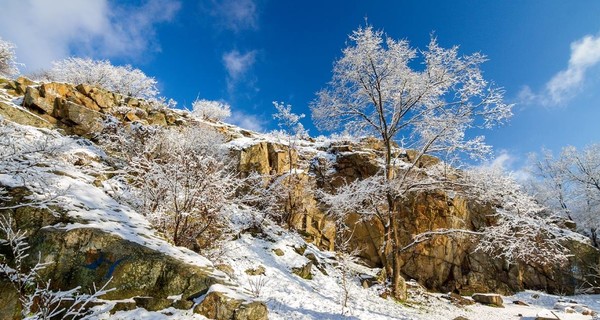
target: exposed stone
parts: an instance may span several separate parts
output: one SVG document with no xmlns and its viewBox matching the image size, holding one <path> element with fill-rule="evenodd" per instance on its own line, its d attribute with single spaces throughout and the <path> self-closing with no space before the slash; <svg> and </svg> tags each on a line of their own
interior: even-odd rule
<svg viewBox="0 0 600 320">
<path fill-rule="evenodd" d="M 173 301 L 165 298 L 157 298 L 149 296 L 139 296 L 133 297 L 136 307 L 143 308 L 147 310 L 161 310 L 172 306 Z"/>
<path fill-rule="evenodd" d="M 284 251 L 283 250 L 279 248 L 275 248 L 274 250 L 273 248 L 273 253 L 274 251 L 275 255 L 279 256 L 283 256 L 284 255 Z"/>
<path fill-rule="evenodd" d="M 530 305 L 520 300 L 515 300 L 514 299 L 513 304 L 524 306 L 528 306 Z"/>
<path fill-rule="evenodd" d="M 313 263 L 310 261 L 301 267 L 293 267 L 292 269 L 292 273 L 293 273 L 304 279 L 311 280 L 313 276 L 311 272 Z"/>
<path fill-rule="evenodd" d="M 208 318 L 218 320 L 268 320 L 268 311 L 266 306 L 263 302 L 246 300 L 233 298 L 229 296 L 225 292 L 212 291 L 194 308 L 194 312 L 203 315 Z"/>
<path fill-rule="evenodd" d="M 245 270 L 245 273 L 249 275 L 255 276 L 260 275 L 264 275 L 266 270 L 264 266 L 259 266 L 256 268 L 252 268 Z"/>
<path fill-rule="evenodd" d="M 53 123 L 33 113 L 21 108 L 16 108 L 1 101 L 0 102 L 0 115 L 5 118 L 9 120 L 23 125 L 27 125 L 42 128 L 54 128 L 55 126 Z"/>
<path fill-rule="evenodd" d="M 247 147 L 243 149 L 236 151 L 238 160 L 238 170 L 243 173 L 256 172 L 260 174 L 269 174 L 270 172 L 268 146 L 266 142 L 262 142 Z"/>
<path fill-rule="evenodd" d="M 267 143 L 268 152 L 269 160 L 270 173 L 278 175 L 289 171 L 290 167 L 295 168 L 298 160 L 298 156 L 296 151 L 284 145 L 272 143 Z"/>
<path fill-rule="evenodd" d="M 501 296 L 497 294 L 481 294 L 477 293 L 472 295 L 473 300 L 475 300 L 475 301 L 486 305 L 490 305 L 499 307 L 503 307 L 503 300 Z"/>
<path fill-rule="evenodd" d="M 25 107 L 34 109 L 36 108 L 49 115 L 53 115 L 54 111 L 54 101 L 56 97 L 47 97 L 41 96 L 40 92 L 37 88 L 33 87 L 27 87 L 25 96 L 24 97 L 23 103 Z"/>
<path fill-rule="evenodd" d="M 87 108 L 83 106 L 64 99 L 57 99 L 56 104 L 55 115 L 64 123 L 70 126 L 72 132 L 76 134 L 85 136 L 102 130 L 103 126 L 102 121 L 104 117 L 101 113 Z"/>
<path fill-rule="evenodd" d="M 213 284 L 223 280 L 213 275 L 211 268 L 194 266 L 143 246 L 106 233 L 97 229 L 84 229 L 63 230 L 47 227 L 40 230 L 31 241 L 32 252 L 41 252 L 44 261 L 52 261 L 49 265 L 41 271 L 42 276 L 52 276 L 54 288 L 71 288 L 79 285 L 86 291 L 94 285 L 100 286 L 112 277 L 109 287 L 117 289 L 106 294 L 102 299 L 125 299 L 137 296 L 149 296 L 153 298 L 146 306 L 152 311 L 167 305 L 167 296 L 182 295 L 182 300 L 189 300 L 198 296 Z"/>
<path fill-rule="evenodd" d="M 316 266 L 318 266 L 320 264 L 315 254 L 313 253 L 306 253 L 305 256 L 310 261 Z"/>
<path fill-rule="evenodd" d="M 148 123 L 152 125 L 165 126 L 166 128 L 167 124 L 166 118 L 164 113 L 156 112 L 150 112 L 147 119 Z"/>
<path fill-rule="evenodd" d="M 214 266 L 215 268 L 216 269 L 223 272 L 229 276 L 229 277 L 234 278 L 235 272 L 233 268 L 230 265 L 221 263 L 223 264 L 218 264 Z"/>
<path fill-rule="evenodd" d="M 420 157 L 416 164 L 418 168 L 424 168 L 432 166 L 437 164 L 441 161 L 438 158 L 430 155 L 425 154 Z M 415 150 L 406 150 L 406 161 L 410 163 L 414 162 L 415 161 L 417 156 L 418 156 L 418 152 Z"/>
<path fill-rule="evenodd" d="M 19 295 L 17 291 L 12 284 L 4 279 L 0 279 L 0 319 L 21 319 L 20 311 L 20 304 L 18 303 Z"/>
<path fill-rule="evenodd" d="M 370 275 L 364 274 L 360 274 L 362 275 L 359 275 L 360 282 L 362 287 L 366 289 L 371 287 L 374 285 L 378 284 L 379 282 L 377 278 Z"/>
<path fill-rule="evenodd" d="M 300 255 L 304 255 L 305 252 L 307 248 L 308 247 L 304 244 L 303 244 L 299 246 L 294 246 L 294 251 Z"/>
<path fill-rule="evenodd" d="M 464 306 L 471 305 L 475 304 L 475 301 L 466 298 L 456 293 L 451 293 L 448 295 L 441 296 L 444 298 L 449 300 L 455 305 L 460 306 Z"/>
<path fill-rule="evenodd" d="M 358 179 L 363 179 L 375 175 L 382 169 L 377 160 L 377 155 L 372 152 L 342 152 L 337 154 L 334 166 L 336 171 L 330 182 L 334 188 L 354 181 Z"/>
<path fill-rule="evenodd" d="M 26 90 L 27 87 L 35 84 L 35 82 L 25 77 L 21 76 L 13 82 L 12 83 L 13 88 L 15 92 L 15 94 L 21 96 L 25 94 Z"/>
</svg>

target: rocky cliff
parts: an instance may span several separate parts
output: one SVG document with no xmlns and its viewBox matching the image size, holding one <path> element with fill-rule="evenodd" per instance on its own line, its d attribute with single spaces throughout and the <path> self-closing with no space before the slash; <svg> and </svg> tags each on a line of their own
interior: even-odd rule
<svg viewBox="0 0 600 320">
<path fill-rule="evenodd" d="M 136 303 L 151 309 L 163 308 L 167 306 L 189 307 L 190 300 L 206 292 L 212 284 L 228 282 L 227 278 L 213 269 L 210 263 L 200 266 L 173 257 L 124 237 L 117 237 L 98 228 L 89 227 L 90 220 L 78 220 L 67 214 L 57 221 L 55 215 L 29 208 L 22 212 L 15 211 L 19 228 L 30 229 L 31 246 L 55 261 L 45 270 L 58 278 L 56 286 L 88 285 L 101 283 L 109 278 L 118 290 L 109 294 L 110 299 L 139 297 Z M 212 127 L 227 138 L 239 174 L 243 176 L 254 172 L 277 177 L 294 170 L 301 177 L 296 189 L 292 189 L 294 209 L 289 225 L 322 249 L 335 250 L 336 225 L 326 214 L 316 190 L 331 191 L 346 183 L 374 175 L 381 169 L 382 144 L 375 139 L 367 138 L 359 142 L 339 141 L 302 141 L 297 150 L 289 150 L 286 142 L 221 123 L 210 123 Z M 461 292 L 509 292 L 530 288 L 570 294 L 580 286 L 593 281 L 588 275 L 600 264 L 600 253 L 588 244 L 577 240 L 567 243 L 573 254 L 568 266 L 540 266 L 533 264 L 512 264 L 500 259 L 494 259 L 483 253 L 473 253 L 474 245 L 472 238 L 440 235 L 407 250 L 402 256 L 404 277 L 414 279 L 432 290 Z M 0 80 L 0 115 L 9 120 L 34 127 L 59 129 L 66 134 L 90 138 L 103 129 L 108 118 L 145 125 L 178 126 L 193 120 L 184 112 L 169 109 L 159 104 L 122 96 L 94 87 L 56 83 L 34 83 L 24 78 L 13 80 Z M 452 197 L 440 191 L 420 194 L 401 204 L 407 213 L 402 219 L 402 241 L 409 243 L 413 235 L 438 228 L 476 230 L 493 222 L 491 206 L 460 197 Z M 350 216 L 348 223 L 357 226 L 351 245 L 358 249 L 363 260 L 368 265 L 381 267 L 382 262 L 377 252 L 383 238 L 383 228 L 374 221 L 358 221 L 357 217 Z M 426 167 L 439 162 L 435 157 L 423 157 L 417 165 Z M 55 228 L 60 223 L 66 225 L 75 223 L 84 224 L 78 228 Z M 166 298 L 181 294 L 184 299 L 176 303 Z M 410 150 L 401 156 L 408 160 L 415 156 Z M 21 106 L 16 108 L 12 105 L 16 100 Z M 153 299 L 141 299 L 149 294 Z"/>
<path fill-rule="evenodd" d="M 114 168 L 109 157 L 86 138 L 93 138 L 112 121 L 133 122 L 143 125 L 176 126 L 187 123 L 186 113 L 168 109 L 158 102 L 149 102 L 119 95 L 98 88 L 60 83 L 35 83 L 24 78 L 13 80 L 0 79 L 0 119 L 2 131 L 0 139 L 3 145 L 15 147 L 13 155 L 4 147 L 0 164 L 0 218 L 5 232 L 7 227 L 25 236 L 21 241 L 27 256 L 20 261 L 11 249 L 3 244 L 0 249 L 0 261 L 19 273 L 26 274 L 36 265 L 41 266 L 29 281 L 43 281 L 48 290 L 69 290 L 74 288 L 87 293 L 104 286 L 110 290 L 101 297 L 116 311 L 141 307 L 147 310 L 161 310 L 166 308 L 189 309 L 202 297 L 221 297 L 202 300 L 195 312 L 212 316 L 212 309 L 228 310 L 223 314 L 216 315 L 217 319 L 266 319 L 266 306 L 239 292 L 230 298 L 228 294 L 237 290 L 228 276 L 215 268 L 209 260 L 192 251 L 172 245 L 153 229 L 147 219 L 130 208 L 117 202 L 106 193 L 102 183 Z M 4 274 L 0 279 L 0 319 L 20 318 L 19 293 L 30 289 L 16 288 Z M 28 162 L 22 167 L 18 161 Z"/>
</svg>

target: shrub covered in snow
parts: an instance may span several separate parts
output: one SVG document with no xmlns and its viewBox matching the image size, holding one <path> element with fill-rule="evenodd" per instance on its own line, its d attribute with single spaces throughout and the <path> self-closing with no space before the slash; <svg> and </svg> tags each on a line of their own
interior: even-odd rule
<svg viewBox="0 0 600 320">
<path fill-rule="evenodd" d="M 16 55 L 14 50 L 16 46 L 10 42 L 4 40 L 0 37 L 0 76 L 7 77 L 13 76 L 19 72 L 16 61 Z"/>
<path fill-rule="evenodd" d="M 130 204 L 148 217 L 155 227 L 166 235 L 174 244 L 200 250 L 214 244 L 220 233 L 223 221 L 222 212 L 233 196 L 236 186 L 235 176 L 227 167 L 227 154 L 220 148 L 222 137 L 209 128 L 197 126 L 186 128 L 180 131 L 160 128 L 133 128 L 129 138 L 122 137 L 126 140 L 135 140 L 138 146 L 124 152 L 132 152 L 125 156 L 129 158 L 125 170 L 125 179 L 129 181 L 132 187 L 130 191 L 133 199 Z"/>
<path fill-rule="evenodd" d="M 200 99 L 193 102 L 192 107 L 192 114 L 198 117 L 203 119 L 218 120 L 222 120 L 231 116 L 230 106 L 226 103 L 221 102 L 202 99 Z"/>
<path fill-rule="evenodd" d="M 154 78 L 146 75 L 140 70 L 136 69 L 129 65 L 121 66 L 114 66 L 107 60 L 94 60 L 87 58 L 82 58 L 73 57 L 58 61 L 53 62 L 53 68 L 45 75 L 51 80 L 79 84 L 84 83 L 92 85 L 99 86 L 108 90 L 130 96 L 148 99 L 156 98 L 159 93 L 158 89 L 156 88 L 157 82 Z"/>
</svg>

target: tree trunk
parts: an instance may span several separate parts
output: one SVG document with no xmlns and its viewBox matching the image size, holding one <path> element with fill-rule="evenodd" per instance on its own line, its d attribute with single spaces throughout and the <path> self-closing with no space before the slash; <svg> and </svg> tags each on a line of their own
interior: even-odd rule
<svg viewBox="0 0 600 320">
<path fill-rule="evenodd" d="M 386 152 L 385 156 L 386 166 L 386 180 L 389 181 L 393 179 L 394 177 L 394 169 L 392 165 L 391 139 L 384 137 L 383 140 L 385 146 Z"/>
<path fill-rule="evenodd" d="M 400 257 L 400 244 L 399 229 L 397 213 L 398 211 L 394 202 L 394 200 L 388 193 L 388 200 L 391 231 L 391 237 L 392 243 L 391 247 L 392 281 L 392 293 L 395 298 L 399 300 L 406 300 L 407 296 L 406 285 L 405 281 L 401 274 L 402 261 Z"/>
<path fill-rule="evenodd" d="M 599 248 L 598 240 L 597 229 L 595 228 L 590 228 L 590 236 L 592 243 L 595 248 Z"/>
<path fill-rule="evenodd" d="M 394 196 L 388 188 L 387 195 L 388 225 L 385 231 L 386 237 L 386 248 L 384 248 L 387 257 L 390 257 L 384 263 L 388 277 L 391 281 L 391 289 L 393 297 L 399 300 L 406 300 L 407 296 L 405 281 L 401 274 L 401 270 L 402 262 L 400 258 L 399 251 L 400 245 L 398 220 L 396 206 Z M 392 161 L 391 139 L 385 135 L 382 137 L 385 146 L 386 176 L 386 182 L 391 181 L 395 177 Z"/>
</svg>

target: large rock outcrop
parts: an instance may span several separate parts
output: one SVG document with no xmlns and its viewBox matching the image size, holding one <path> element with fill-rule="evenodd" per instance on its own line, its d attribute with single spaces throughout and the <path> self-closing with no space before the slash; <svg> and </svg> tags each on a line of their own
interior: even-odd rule
<svg viewBox="0 0 600 320">
<path fill-rule="evenodd" d="M 556 264 L 543 266 L 532 263 L 511 263 L 474 250 L 476 245 L 472 237 L 451 234 L 434 236 L 431 240 L 416 245 L 402 254 L 402 272 L 406 278 L 415 279 L 430 289 L 447 292 L 452 291 L 468 294 L 475 292 L 491 292 L 508 293 L 525 289 L 538 289 L 552 292 L 573 293 L 577 287 L 594 280 L 589 275 L 595 273 L 591 270 L 600 264 L 600 251 L 576 239 L 564 244 L 572 250 L 573 255 L 568 266 Z M 308 171 L 298 189 L 294 191 L 294 199 L 300 204 L 296 208 L 291 226 L 304 234 L 307 241 L 311 241 L 322 248 L 331 250 L 334 246 L 336 232 L 334 222 L 323 212 L 325 208 L 319 203 L 314 191 L 301 185 L 319 188 L 331 192 L 343 184 L 375 175 L 381 170 L 382 145 L 377 139 L 367 138 L 357 143 L 347 142 L 337 142 L 319 150 L 328 153 L 327 159 L 317 157 L 310 159 L 311 167 L 302 161 L 307 156 L 299 155 L 300 161 L 296 166 Z M 401 241 L 405 244 L 410 243 L 415 235 L 437 229 L 454 229 L 479 230 L 494 223 L 494 207 L 440 191 L 419 194 L 400 204 L 404 211 L 400 223 L 402 232 Z M 350 215 L 345 223 L 354 226 L 351 247 L 359 249 L 360 255 L 368 265 L 382 267 L 382 259 L 378 250 L 384 240 L 383 228 L 377 220 L 361 221 L 357 215 Z M 246 148 L 248 157 L 240 156 L 240 167 L 247 171 L 255 170 L 264 173 L 282 174 L 286 172 L 275 170 L 269 154 L 269 142 L 262 142 Z M 432 166 L 440 161 L 435 157 L 423 156 L 417 164 L 421 168 Z M 418 154 L 408 149 L 404 154 L 396 153 L 397 158 L 412 162 Z M 333 169 L 331 175 L 325 175 L 320 171 L 328 171 L 324 166 Z"/>
<path fill-rule="evenodd" d="M 40 127 L 59 128 L 70 134 L 90 137 L 104 128 L 104 122 L 109 115 L 125 122 L 138 122 L 145 124 L 165 126 L 178 124 L 182 124 L 185 120 L 185 113 L 180 113 L 165 107 L 158 101 L 148 101 L 122 95 L 84 84 L 76 85 L 52 82 L 38 84 L 22 77 L 16 80 L 0 79 L 0 87 L 10 98 L 17 98 L 22 97 L 22 105 L 25 109 L 18 109 L 12 108 L 7 104 L 0 105 L 0 115 L 18 123 Z"/>
<path fill-rule="evenodd" d="M 22 267 L 25 271 L 40 261 L 46 265 L 39 273 L 41 279 L 51 279 L 50 288 L 54 290 L 63 290 L 80 287 L 83 292 L 90 292 L 94 287 L 100 287 L 106 284 L 106 289 L 113 289 L 101 299 L 114 300 L 134 299 L 136 306 L 152 310 L 157 310 L 172 307 L 188 309 L 194 305 L 192 300 L 207 292 L 210 286 L 217 283 L 225 283 L 229 281 L 225 274 L 214 269 L 210 263 L 201 264 L 189 262 L 181 257 L 172 255 L 166 251 L 154 249 L 91 225 L 85 228 L 86 221 L 80 221 L 65 212 L 61 211 L 60 207 L 40 208 L 25 206 L 18 206 L 12 209 L 0 210 L 0 215 L 10 215 L 14 220 L 14 228 L 26 234 L 30 248 L 28 250 L 29 256 Z M 0 288 L 0 318 L 14 314 L 17 305 L 18 294 L 14 287 L 3 279 Z M 23 188 L 10 189 L 11 201 L 0 204 L 4 207 L 9 207 L 26 201 L 29 192 Z M 8 252 L 0 252 L 7 257 L 6 263 L 12 265 L 12 255 Z M 176 302 L 168 297 L 179 296 Z M 76 228 L 73 223 L 79 223 Z"/>
<path fill-rule="evenodd" d="M 593 269 L 600 265 L 600 252 L 590 245 L 575 239 L 566 241 L 564 245 L 570 249 L 572 256 L 567 266 L 557 264 L 544 266 L 533 263 L 512 263 L 481 252 L 474 252 L 476 245 L 472 237 L 455 234 L 433 236 L 430 241 L 419 243 L 401 254 L 403 275 L 408 279 L 414 279 L 430 289 L 445 292 L 452 291 L 468 294 L 475 292 L 496 292 L 505 294 L 526 289 L 533 289 L 572 294 L 576 288 L 594 283 Z M 404 211 L 399 223 L 401 232 L 400 239 L 404 245 L 411 243 L 414 236 L 429 231 L 439 229 L 450 229 L 479 230 L 495 223 L 494 217 L 495 209 L 490 205 L 486 205 L 441 191 L 420 193 L 397 205 Z M 356 146 L 351 146 L 338 153 L 333 167 L 338 169 L 329 181 L 332 191 L 342 181 L 352 181 L 373 175 L 377 150 L 362 149 Z M 383 262 L 379 250 L 384 240 L 384 228 L 378 220 L 362 221 L 358 215 L 349 215 L 345 223 L 353 226 L 352 247 L 359 249 L 363 261 L 372 266 L 381 267 Z M 432 157 L 423 157 L 419 165 L 425 167 L 435 164 L 438 160 Z M 409 150 L 404 157 L 410 158 L 416 156 Z"/>
</svg>

